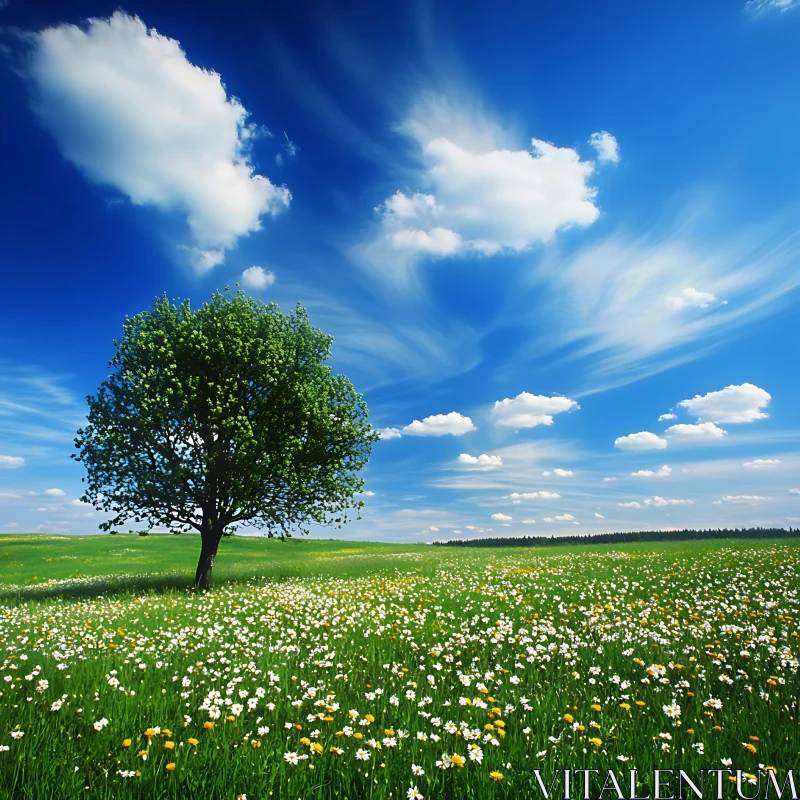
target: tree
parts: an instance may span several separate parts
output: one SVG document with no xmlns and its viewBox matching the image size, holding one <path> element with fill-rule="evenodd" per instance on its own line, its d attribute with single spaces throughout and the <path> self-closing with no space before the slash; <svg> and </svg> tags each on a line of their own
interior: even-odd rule
<svg viewBox="0 0 800 800">
<path fill-rule="evenodd" d="M 364 507 L 356 497 L 364 487 L 358 472 L 366 464 L 378 434 L 369 426 L 367 406 L 346 376 L 334 375 L 327 364 L 333 339 L 310 325 L 306 311 L 299 305 L 288 315 L 239 291 L 232 295 L 226 289 L 193 312 L 188 301 L 176 304 L 161 296 L 152 309 L 126 320 L 110 366 L 114 370 L 94 396 L 88 396 L 88 423 L 76 433 L 74 457 L 87 468 L 86 487 L 82 500 L 112 515 L 100 528 L 107 531 L 130 519 L 182 533 L 196 528 L 202 539 L 195 583 L 207 589 L 221 536 L 233 533 L 237 522 L 267 530 L 269 536 L 290 536 L 292 528 L 307 533 L 309 524 L 341 524 L 348 521 L 347 509 Z"/>
</svg>

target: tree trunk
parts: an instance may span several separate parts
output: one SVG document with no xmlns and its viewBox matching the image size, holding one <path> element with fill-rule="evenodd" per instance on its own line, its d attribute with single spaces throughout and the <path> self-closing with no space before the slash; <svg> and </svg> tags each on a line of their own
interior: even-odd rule
<svg viewBox="0 0 800 800">
<path fill-rule="evenodd" d="M 221 527 L 208 520 L 204 520 L 201 533 L 201 552 L 195 576 L 195 586 L 200 589 L 205 590 L 210 587 L 213 565 L 222 533 Z"/>
</svg>

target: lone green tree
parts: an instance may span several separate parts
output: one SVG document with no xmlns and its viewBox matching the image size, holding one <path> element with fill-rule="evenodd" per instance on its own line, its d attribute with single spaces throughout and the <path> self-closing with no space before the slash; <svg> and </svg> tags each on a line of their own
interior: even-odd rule
<svg viewBox="0 0 800 800">
<path fill-rule="evenodd" d="M 87 424 L 77 432 L 75 457 L 87 470 L 83 500 L 112 516 L 99 527 L 107 531 L 130 520 L 182 532 L 197 529 L 202 545 L 194 583 L 207 589 L 221 537 L 234 532 L 237 522 L 267 530 L 269 536 L 288 536 L 292 529 L 307 533 L 309 524 L 341 524 L 348 521 L 348 509 L 361 509 L 363 482 L 358 473 L 367 462 L 377 435 L 369 424 L 366 404 L 346 377 L 334 374 L 326 364 L 333 339 L 310 325 L 306 311 L 299 305 L 288 315 L 239 291 L 234 294 L 225 291 L 193 311 L 188 301 L 176 304 L 161 296 L 152 309 L 124 321 L 122 338 L 114 343 L 117 351 L 110 363 L 113 372 L 89 401 Z"/>
</svg>

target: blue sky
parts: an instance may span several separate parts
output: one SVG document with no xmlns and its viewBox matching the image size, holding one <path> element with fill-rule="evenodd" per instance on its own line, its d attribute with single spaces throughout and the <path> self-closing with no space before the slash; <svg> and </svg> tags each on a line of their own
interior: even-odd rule
<svg viewBox="0 0 800 800">
<path fill-rule="evenodd" d="M 452 537 L 800 523 L 800 416 L 796 321 L 800 291 L 800 157 L 800 1 L 790 0 L 648 3 L 524 3 L 272 4 L 176 2 L 30 2 L 0 1 L 0 229 L 3 311 L 0 321 L 0 530 L 93 533 L 101 517 L 80 502 L 82 467 L 69 459 L 88 395 L 102 382 L 124 317 L 148 308 L 160 293 L 201 303 L 217 288 L 235 284 L 286 309 L 302 301 L 316 324 L 335 337 L 333 367 L 349 376 L 368 401 L 372 423 L 383 432 L 366 472 L 366 510 L 343 536 L 424 542 Z"/>
</svg>

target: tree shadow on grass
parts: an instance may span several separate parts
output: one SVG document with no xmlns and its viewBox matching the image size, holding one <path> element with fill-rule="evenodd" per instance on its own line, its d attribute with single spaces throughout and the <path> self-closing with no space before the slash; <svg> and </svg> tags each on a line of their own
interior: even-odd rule
<svg viewBox="0 0 800 800">
<path fill-rule="evenodd" d="M 170 573 L 114 576 L 83 577 L 23 586 L 0 586 L 0 603 L 7 605 L 15 605 L 31 601 L 40 601 L 58 599 L 80 601 L 125 594 L 176 591 L 187 591 L 194 586 L 193 575 L 183 572 Z"/>
<path fill-rule="evenodd" d="M 162 573 L 147 573 L 140 575 L 118 575 L 81 577 L 24 586 L 0 584 L 0 605 L 14 606 L 30 602 L 54 600 L 79 601 L 124 595 L 173 592 L 194 592 L 194 573 L 174 571 Z M 243 584 L 249 581 L 280 581 L 294 578 L 307 577 L 306 572 L 301 566 L 290 566 L 282 564 L 269 569 L 255 569 L 251 572 L 232 572 L 222 569 L 215 573 L 210 591 L 232 584 Z"/>
</svg>

